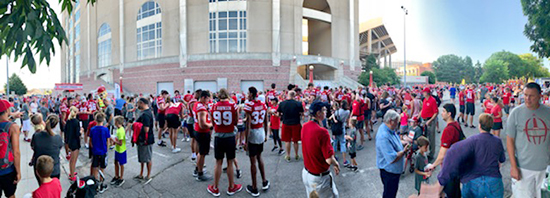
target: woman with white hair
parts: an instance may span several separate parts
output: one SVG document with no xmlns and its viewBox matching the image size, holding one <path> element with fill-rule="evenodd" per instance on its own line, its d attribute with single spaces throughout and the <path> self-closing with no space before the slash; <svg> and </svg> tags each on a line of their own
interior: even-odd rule
<svg viewBox="0 0 550 198">
<path fill-rule="evenodd" d="M 397 130 L 400 123 L 400 116 L 395 110 L 388 110 L 383 118 L 383 122 L 380 126 L 376 138 L 376 160 L 377 166 L 380 170 L 380 176 L 384 187 L 383 198 L 394 198 L 397 194 L 400 176 L 404 169 L 404 159 L 403 157 L 407 149 L 410 149 L 410 144 L 404 147 L 401 141 Z"/>
</svg>

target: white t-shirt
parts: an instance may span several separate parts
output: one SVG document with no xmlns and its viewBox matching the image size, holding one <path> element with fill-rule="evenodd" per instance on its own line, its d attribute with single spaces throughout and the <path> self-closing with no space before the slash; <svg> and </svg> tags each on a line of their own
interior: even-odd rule
<svg viewBox="0 0 550 198">
<path fill-rule="evenodd" d="M 38 104 L 35 102 L 33 102 L 30 104 L 31 110 L 33 113 L 37 113 L 38 108 Z"/>
</svg>

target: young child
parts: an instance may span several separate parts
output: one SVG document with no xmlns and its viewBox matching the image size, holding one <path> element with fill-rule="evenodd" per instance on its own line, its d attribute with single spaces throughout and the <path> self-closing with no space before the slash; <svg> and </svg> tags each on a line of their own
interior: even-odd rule
<svg viewBox="0 0 550 198">
<path fill-rule="evenodd" d="M 407 134 L 408 132 L 408 121 L 409 117 L 407 113 L 408 111 L 408 109 L 406 105 L 403 105 L 402 109 L 400 125 L 400 129 L 401 135 Z"/>
<path fill-rule="evenodd" d="M 357 141 L 356 135 L 356 131 L 357 131 L 355 127 L 357 123 L 357 121 L 356 117 L 351 117 L 349 123 L 349 135 L 345 135 L 345 139 L 347 140 L 348 147 L 348 151 L 351 159 L 351 163 L 348 167 L 349 169 L 353 171 L 357 171 L 358 169 L 357 165 L 358 165 L 355 159 L 356 157 L 356 139 Z"/>
<path fill-rule="evenodd" d="M 54 162 L 53 158 L 47 155 L 43 155 L 37 158 L 35 168 L 36 174 L 39 178 L 41 182 L 41 186 L 32 193 L 32 197 L 61 197 L 62 188 L 60 182 L 58 178 L 50 178 L 51 174 L 54 168 Z"/>
<path fill-rule="evenodd" d="M 428 180 L 432 173 L 431 171 L 425 171 L 425 168 L 428 164 L 428 160 L 426 156 L 427 155 L 428 147 L 430 143 L 428 139 L 426 137 L 422 136 L 417 139 L 417 143 L 419 148 L 419 152 L 416 156 L 415 173 L 415 189 L 418 190 L 419 195 L 420 193 L 420 189 L 422 182 L 428 182 Z"/>
<path fill-rule="evenodd" d="M 92 127 L 90 133 L 89 144 L 91 148 L 93 156 L 92 159 L 92 175 L 97 179 L 101 181 L 102 183 L 99 188 L 99 192 L 102 193 L 109 187 L 105 184 L 103 184 L 104 178 L 102 177 L 98 177 L 98 167 L 102 172 L 107 166 L 106 160 L 107 150 L 107 143 L 108 139 L 111 139 L 110 133 L 108 128 L 104 126 L 106 117 L 104 113 L 98 113 L 95 118 L 97 126 Z"/>
<path fill-rule="evenodd" d="M 278 99 L 274 97 L 270 99 L 271 105 L 269 111 L 270 116 L 271 114 L 270 121 L 270 128 L 273 136 L 274 146 L 272 150 L 272 152 L 276 151 L 279 148 L 278 155 L 283 155 L 285 152 L 283 148 L 281 140 L 279 135 L 280 123 L 280 116 L 279 118 L 277 111 L 276 113 L 278 106 Z"/>
<path fill-rule="evenodd" d="M 124 117 L 120 116 L 116 116 L 115 119 L 115 126 L 117 129 L 116 133 L 116 137 L 113 142 L 115 143 L 115 158 L 114 162 L 115 170 L 115 177 L 111 180 L 111 185 L 122 186 L 122 184 L 126 181 L 123 179 L 124 171 L 124 163 L 125 165 L 127 161 L 126 148 L 126 138 L 124 126 Z"/>
</svg>

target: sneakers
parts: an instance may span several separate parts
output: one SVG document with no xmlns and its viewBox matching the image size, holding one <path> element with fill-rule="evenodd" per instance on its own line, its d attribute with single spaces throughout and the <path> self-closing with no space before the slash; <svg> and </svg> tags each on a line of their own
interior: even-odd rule
<svg viewBox="0 0 550 198">
<path fill-rule="evenodd" d="M 110 183 L 111 185 L 115 185 L 118 181 L 118 177 L 117 179 L 116 177 L 112 179 Z"/>
<path fill-rule="evenodd" d="M 258 190 L 253 188 L 251 185 L 248 185 L 246 189 L 247 192 L 254 197 L 258 197 L 260 194 Z"/>
<path fill-rule="evenodd" d="M 138 175 L 133 178 L 136 180 L 143 180 L 143 176 Z"/>
<path fill-rule="evenodd" d="M 207 190 L 209 193 L 216 197 L 220 196 L 220 193 L 218 188 L 216 188 L 212 185 L 208 185 Z"/>
<path fill-rule="evenodd" d="M 236 178 L 238 178 L 238 179 L 242 177 L 242 171 L 238 169 L 236 171 Z"/>
<path fill-rule="evenodd" d="M 232 195 L 233 195 L 241 191 L 242 189 L 242 185 L 240 184 L 234 184 L 233 188 L 228 188 L 227 193 L 227 195 L 231 196 Z"/>
<path fill-rule="evenodd" d="M 197 181 L 201 182 L 210 180 L 211 178 L 207 176 L 207 175 L 203 173 L 204 174 L 199 174 L 196 178 Z"/>
<path fill-rule="evenodd" d="M 262 190 L 267 191 L 268 190 L 270 186 L 270 183 L 267 179 L 266 182 L 262 182 Z"/>
<path fill-rule="evenodd" d="M 365 148 L 364 147 L 363 145 L 359 145 L 358 147 L 357 145 L 357 150 L 361 150 Z"/>
<path fill-rule="evenodd" d="M 156 145 L 163 147 L 166 147 L 166 143 L 162 140 Z"/>
<path fill-rule="evenodd" d="M 279 148 L 276 146 L 272 148 L 271 152 L 273 152 Z"/>
<path fill-rule="evenodd" d="M 196 169 L 194 169 L 193 173 L 193 177 L 198 177 L 198 170 Z"/>
<path fill-rule="evenodd" d="M 298 161 L 300 160 L 301 156 L 300 155 L 296 155 L 295 160 Z"/>
<path fill-rule="evenodd" d="M 115 182 L 115 184 L 116 186 L 121 187 L 125 182 L 125 180 L 123 179 L 118 179 L 116 184 Z"/>
<path fill-rule="evenodd" d="M 290 162 L 290 156 L 286 155 L 288 156 L 285 156 L 284 158 L 286 161 L 287 162 L 291 163 Z"/>
<path fill-rule="evenodd" d="M 172 151 L 172 153 L 177 153 L 181 151 L 181 149 L 179 148 L 174 148 Z"/>
<path fill-rule="evenodd" d="M 350 167 L 350 165 L 349 161 L 346 160 L 346 162 L 345 160 L 343 166 L 346 167 Z"/>
<path fill-rule="evenodd" d="M 149 184 L 152 180 L 152 178 L 150 177 L 145 177 L 144 180 L 144 185 L 145 185 Z"/>
<path fill-rule="evenodd" d="M 103 185 L 100 185 L 99 189 L 99 193 L 101 193 L 101 194 L 105 192 L 108 188 L 109 187 L 105 184 L 101 184 Z"/>
<path fill-rule="evenodd" d="M 27 137 L 26 138 L 25 136 L 24 141 L 29 142 L 31 142 L 31 139 Z"/>
<path fill-rule="evenodd" d="M 357 172 L 358 171 L 358 167 L 353 165 L 352 165 L 348 167 L 347 168 L 351 171 Z"/>
<path fill-rule="evenodd" d="M 278 155 L 280 156 L 286 153 L 285 152 L 285 151 L 281 149 L 280 151 L 279 149 Z"/>
</svg>

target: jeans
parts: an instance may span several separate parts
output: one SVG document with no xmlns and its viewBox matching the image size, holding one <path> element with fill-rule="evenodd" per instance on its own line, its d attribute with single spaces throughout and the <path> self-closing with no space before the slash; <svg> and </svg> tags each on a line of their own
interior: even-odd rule
<svg viewBox="0 0 550 198">
<path fill-rule="evenodd" d="M 345 153 L 347 151 L 346 148 L 346 142 L 344 134 L 339 134 L 341 135 L 336 135 L 334 136 L 333 145 L 334 151 L 341 151 L 339 152 Z M 344 160 L 346 160 L 345 158 Z"/>
<path fill-rule="evenodd" d="M 397 194 L 399 185 L 400 174 L 396 174 L 388 172 L 383 169 L 380 169 L 380 175 L 383 185 L 383 190 L 384 188 L 383 194 L 383 198 L 395 198 Z"/>
<path fill-rule="evenodd" d="M 478 197 L 495 198 L 502 198 L 504 193 L 504 189 L 503 185 L 502 178 L 498 178 L 485 176 L 482 176 L 463 184 L 462 195 L 465 198 L 474 198 Z"/>
</svg>

